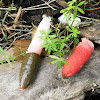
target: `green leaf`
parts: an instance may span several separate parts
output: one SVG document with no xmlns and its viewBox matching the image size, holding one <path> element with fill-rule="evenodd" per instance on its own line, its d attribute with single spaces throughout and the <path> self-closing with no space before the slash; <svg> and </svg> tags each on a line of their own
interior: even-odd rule
<svg viewBox="0 0 100 100">
<path fill-rule="evenodd" d="M 64 54 L 62 53 L 59 54 L 62 56 L 64 56 Z"/>
<path fill-rule="evenodd" d="M 3 35 L 5 36 L 3 37 L 7 39 L 7 35 Z"/>
<path fill-rule="evenodd" d="M 20 54 L 24 56 L 26 55 L 24 51 L 24 53 Z"/>
<path fill-rule="evenodd" d="M 75 3 L 72 1 L 70 1 L 67 3 L 69 7 L 70 6 L 71 6 Z"/>
<path fill-rule="evenodd" d="M 55 64 L 60 60 L 55 60 L 51 62 L 51 64 Z"/>
<path fill-rule="evenodd" d="M 69 50 L 63 50 L 63 52 L 67 53 Z"/>
<path fill-rule="evenodd" d="M 64 9 L 61 10 L 60 13 L 63 13 L 70 10 L 74 8 L 74 6 L 69 6 L 71 7 L 68 7 Z"/>
<path fill-rule="evenodd" d="M 20 45 L 20 51 L 22 54 L 22 49 Z"/>
<path fill-rule="evenodd" d="M 68 27 L 70 26 L 66 26 L 66 29 L 70 32 L 74 32 Z"/>
<path fill-rule="evenodd" d="M 42 47 L 46 47 L 46 44 L 44 43 L 40 46 Z"/>
<path fill-rule="evenodd" d="M 40 33 L 44 34 L 45 35 L 46 35 L 45 31 L 41 31 L 40 29 Z"/>
<path fill-rule="evenodd" d="M 58 68 L 62 67 L 61 66 L 61 60 L 58 64 Z"/>
<path fill-rule="evenodd" d="M 76 2 L 78 0 L 73 0 L 71 1 Z"/>
<path fill-rule="evenodd" d="M 50 47 L 48 50 L 48 47 L 45 47 L 45 51 L 49 50 L 48 51 L 50 54 Z"/>
<path fill-rule="evenodd" d="M 60 58 L 54 55 L 49 55 L 50 58 L 56 59 L 60 59 Z"/>
<path fill-rule="evenodd" d="M 66 8 L 68 9 L 66 10 L 70 10 L 74 8 L 76 6 L 71 6 Z"/>
<path fill-rule="evenodd" d="M 81 8 L 77 7 L 77 8 L 79 11 L 80 12 L 83 14 L 85 14 L 85 13 Z"/>
<path fill-rule="evenodd" d="M 48 48 L 48 52 L 50 55 L 51 52 L 51 48 Z M 46 49 L 46 51 L 47 51 L 47 50 Z"/>
<path fill-rule="evenodd" d="M 2 4 L 2 0 L 0 0 L 0 4 Z"/>
<path fill-rule="evenodd" d="M 0 65 L 1 63 L 3 67 L 4 66 L 4 62 L 1 58 L 0 61 Z"/>
<path fill-rule="evenodd" d="M 52 42 L 50 38 L 47 39 L 49 44 L 53 43 Z"/>
<path fill-rule="evenodd" d="M 55 35 L 49 35 L 49 37 L 54 37 L 52 38 L 56 37 L 56 33 Z"/>
<path fill-rule="evenodd" d="M 64 64 L 68 65 L 70 64 L 65 61 L 62 61 Z"/>
<path fill-rule="evenodd" d="M 49 34 L 54 30 L 51 29 L 50 28 L 48 32 L 47 30 L 47 34 Z"/>
<path fill-rule="evenodd" d="M 54 50 L 52 51 L 58 51 L 55 47 L 51 48 Z"/>
<path fill-rule="evenodd" d="M 77 6 L 80 6 L 84 4 L 86 2 L 84 1 L 80 2 Z"/>
<path fill-rule="evenodd" d="M 73 18 L 75 19 L 77 15 L 77 7 L 76 9 L 75 7 L 74 12 Z"/>
<path fill-rule="evenodd" d="M 73 4 L 73 1 L 70 1 L 66 4 Z"/>
<path fill-rule="evenodd" d="M 13 68 L 11 63 L 10 62 L 9 58 L 7 56 L 1 47 L 0 48 L 0 52 L 4 57 L 9 64 L 11 68 Z"/>
<path fill-rule="evenodd" d="M 53 53 L 54 55 L 60 53 L 58 51 Z"/>
<path fill-rule="evenodd" d="M 43 36 L 39 36 L 40 39 L 44 40 L 46 38 Z"/>
<path fill-rule="evenodd" d="M 60 47 L 60 51 L 61 49 L 62 51 L 65 46 L 65 43 L 62 43 Z"/>
</svg>

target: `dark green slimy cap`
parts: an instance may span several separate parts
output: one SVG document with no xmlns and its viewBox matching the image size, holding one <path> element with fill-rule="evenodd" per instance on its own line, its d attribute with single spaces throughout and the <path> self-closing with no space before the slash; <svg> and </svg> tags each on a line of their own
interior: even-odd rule
<svg viewBox="0 0 100 100">
<path fill-rule="evenodd" d="M 21 67 L 20 71 L 19 80 L 20 88 L 23 90 L 24 89 L 30 84 L 31 80 L 33 80 L 35 77 L 35 75 L 37 71 L 38 66 L 38 62 L 40 55 L 39 55 L 35 53 L 27 53 L 24 57 Z"/>
</svg>

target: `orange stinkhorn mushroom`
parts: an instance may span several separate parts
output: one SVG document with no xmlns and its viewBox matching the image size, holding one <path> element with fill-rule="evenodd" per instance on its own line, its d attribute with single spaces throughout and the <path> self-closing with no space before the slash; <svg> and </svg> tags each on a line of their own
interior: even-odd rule
<svg viewBox="0 0 100 100">
<path fill-rule="evenodd" d="M 70 63 L 69 64 L 69 65 L 64 64 L 63 68 L 62 69 L 62 73 L 64 77 L 70 77 L 76 74 L 83 66 L 89 59 L 94 49 L 94 44 L 89 40 L 85 38 L 82 38 L 82 42 L 81 42 L 75 47 L 74 51 L 70 57 L 68 58 L 66 62 Z"/>
</svg>

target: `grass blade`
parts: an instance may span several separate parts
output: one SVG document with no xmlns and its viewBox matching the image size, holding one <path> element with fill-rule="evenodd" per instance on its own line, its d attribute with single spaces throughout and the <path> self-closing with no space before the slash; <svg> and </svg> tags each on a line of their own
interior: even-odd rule
<svg viewBox="0 0 100 100">
<path fill-rule="evenodd" d="M 1 47 L 0 48 L 0 52 L 4 57 L 9 64 L 12 69 L 13 69 L 12 64 L 11 64 L 9 59 Z"/>
</svg>

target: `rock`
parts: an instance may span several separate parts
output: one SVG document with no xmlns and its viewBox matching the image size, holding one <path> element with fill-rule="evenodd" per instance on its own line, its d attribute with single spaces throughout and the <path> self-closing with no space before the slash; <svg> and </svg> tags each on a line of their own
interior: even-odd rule
<svg viewBox="0 0 100 100">
<path fill-rule="evenodd" d="M 13 57 L 14 48 L 10 48 L 11 49 L 7 50 L 8 48 L 6 48 L 3 50 L 8 58 Z M 0 61 L 1 59 L 5 61 L 5 57 L 1 54 L 3 53 L 0 53 Z"/>
<path fill-rule="evenodd" d="M 30 86 L 23 91 L 22 92 L 19 88 L 19 74 L 21 63 L 15 62 L 17 63 L 12 63 L 12 64 L 14 68 L 13 70 L 10 68 L 8 64 L 5 64 L 5 67 L 0 66 L 0 100 L 70 100 L 84 100 L 86 90 L 87 91 L 96 88 L 100 88 L 100 51 L 100 46 L 96 48 L 95 49 L 90 59 L 84 66 L 75 76 L 68 78 L 63 78 L 62 73 L 62 68 L 58 69 L 57 67 L 57 63 L 55 66 L 49 63 L 53 60 L 47 57 L 44 58 L 39 65 L 40 66 L 35 80 L 31 84 Z M 62 66 L 63 68 L 63 63 Z"/>
<path fill-rule="evenodd" d="M 96 43 L 100 44 L 100 24 L 98 23 L 91 26 L 82 28 L 80 30 L 81 35 L 80 33 L 81 36 L 92 40 Z"/>
</svg>

